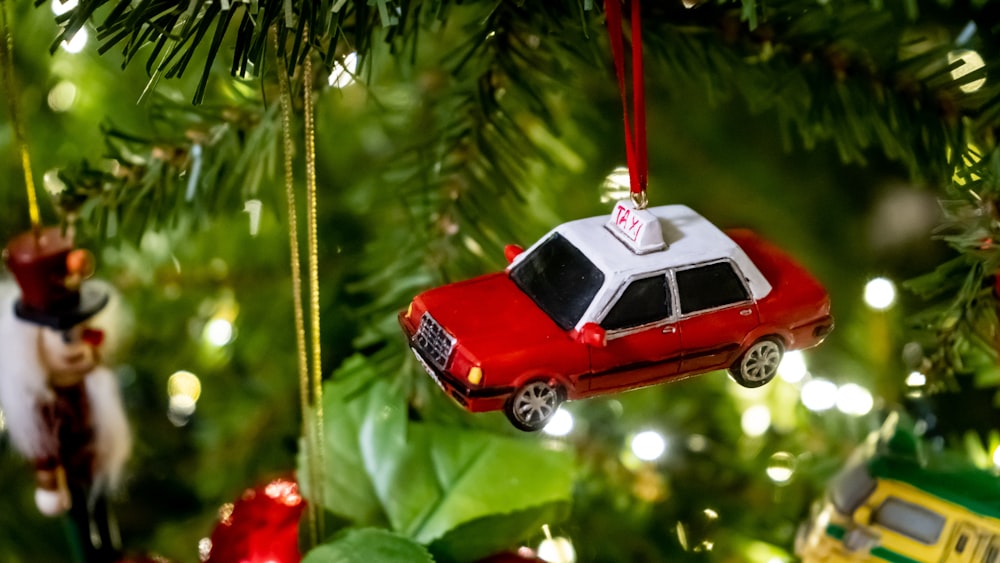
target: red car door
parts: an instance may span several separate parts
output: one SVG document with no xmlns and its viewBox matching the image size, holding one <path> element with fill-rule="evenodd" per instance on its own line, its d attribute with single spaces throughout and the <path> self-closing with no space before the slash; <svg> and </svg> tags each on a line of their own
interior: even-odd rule
<svg viewBox="0 0 1000 563">
<path fill-rule="evenodd" d="M 728 367 L 737 356 L 740 346 L 747 334 L 759 325 L 758 310 L 750 295 L 744 279 L 734 264 L 726 260 L 679 270 L 675 272 L 680 318 L 677 324 L 685 354 L 679 369 L 686 373 L 700 372 Z"/>
<path fill-rule="evenodd" d="M 588 394 L 625 390 L 655 382 L 675 374 L 679 368 L 680 337 L 676 326 L 671 294 L 667 277 L 662 273 L 654 276 L 632 280 L 617 298 L 600 324 L 606 330 L 606 347 L 590 347 L 591 373 L 586 376 L 589 381 Z"/>
</svg>

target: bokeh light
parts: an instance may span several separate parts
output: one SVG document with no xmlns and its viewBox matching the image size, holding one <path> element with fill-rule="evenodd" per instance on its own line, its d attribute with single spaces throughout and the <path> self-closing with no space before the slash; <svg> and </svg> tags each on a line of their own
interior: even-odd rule
<svg viewBox="0 0 1000 563">
<path fill-rule="evenodd" d="M 926 383 L 926 377 L 923 373 L 916 371 L 912 371 L 907 377 L 905 381 L 906 385 L 910 387 L 923 387 Z"/>
<path fill-rule="evenodd" d="M 553 415 L 552 419 L 548 423 L 543 429 L 543 432 L 549 435 L 559 437 L 568 435 L 572 431 L 574 424 L 574 420 L 572 414 L 560 407 Z"/>
<path fill-rule="evenodd" d="M 72 54 L 78 53 L 82 51 L 88 42 L 89 36 L 86 28 L 80 28 L 76 34 L 70 39 L 61 43 L 61 48 L 65 51 Z"/>
<path fill-rule="evenodd" d="M 167 391 L 169 399 L 167 417 L 176 426 L 184 426 L 196 410 L 196 405 L 201 393 L 201 383 L 199 378 L 194 374 L 188 371 L 180 370 L 169 376 L 167 384 Z"/>
<path fill-rule="evenodd" d="M 992 458 L 993 463 L 996 467 L 1000 468 L 1000 444 L 994 448 Z"/>
<path fill-rule="evenodd" d="M 233 327 L 231 322 L 226 319 L 220 318 L 214 318 L 205 325 L 204 336 L 205 340 L 210 344 L 216 347 L 221 347 L 230 343 L 233 338 Z"/>
<path fill-rule="evenodd" d="M 78 91 L 75 84 L 67 80 L 64 80 L 57 83 L 49 92 L 47 96 L 47 104 L 51 110 L 58 113 L 70 110 L 76 101 Z"/>
<path fill-rule="evenodd" d="M 986 65 L 982 56 L 978 52 L 967 49 L 960 49 L 951 51 L 947 55 L 947 59 L 949 66 L 961 60 L 961 64 L 952 69 L 950 72 L 952 79 L 957 80 L 964 76 L 982 68 Z M 971 93 L 980 90 L 986 83 L 985 77 L 962 84 L 958 89 L 965 93 Z"/>
<path fill-rule="evenodd" d="M 629 172 L 627 167 L 619 166 L 607 175 L 601 187 L 601 192 L 600 199 L 602 203 L 607 203 L 620 201 L 629 198 L 630 194 L 630 179 Z"/>
<path fill-rule="evenodd" d="M 54 15 L 58 16 L 68 12 L 73 9 L 78 5 L 78 0 L 52 0 L 51 5 L 51 10 Z"/>
<path fill-rule="evenodd" d="M 895 286 L 891 280 L 881 277 L 870 280 L 865 286 L 864 293 L 864 302 L 871 308 L 878 311 L 886 310 L 894 304 L 896 297 L 896 291 Z"/>
<path fill-rule="evenodd" d="M 769 408 L 765 405 L 754 405 L 744 411 L 741 418 L 741 426 L 745 435 L 752 437 L 758 437 L 764 434 L 771 427 L 771 413 Z"/>
<path fill-rule="evenodd" d="M 777 372 L 779 376 L 785 381 L 791 383 L 796 383 L 802 380 L 808 372 L 807 366 L 804 355 L 801 351 L 795 350 L 785 353 L 778 367 Z"/>
<path fill-rule="evenodd" d="M 653 461 L 659 459 L 664 453 L 666 449 L 666 442 L 663 436 L 656 432 L 650 430 L 638 433 L 632 438 L 630 446 L 633 453 L 638 459 L 645 461 Z"/>
<path fill-rule="evenodd" d="M 816 412 L 828 410 L 832 408 L 836 405 L 838 387 L 832 382 L 824 379 L 816 378 L 808 381 L 804 384 L 801 391 L 800 398 L 803 404 L 808 410 Z"/>
<path fill-rule="evenodd" d="M 869 413 L 872 409 L 874 405 L 874 400 L 872 394 L 866 389 L 854 383 L 847 383 L 838 388 L 836 396 L 836 407 L 843 413 L 856 416 L 862 416 Z"/>
<path fill-rule="evenodd" d="M 787 452 L 777 452 L 771 456 L 766 471 L 767 476 L 775 483 L 780 485 L 788 483 L 793 476 L 796 468 L 796 460 L 794 456 Z"/>
<path fill-rule="evenodd" d="M 330 86 L 337 88 L 344 88 L 354 83 L 358 64 L 357 54 L 354 51 L 344 56 L 343 61 L 335 61 L 328 82 Z"/>
<path fill-rule="evenodd" d="M 555 537 L 551 538 L 547 538 L 541 542 L 536 553 L 538 558 L 550 563 L 574 563 L 576 560 L 576 553 L 572 543 L 568 538 L 562 537 Z"/>
</svg>

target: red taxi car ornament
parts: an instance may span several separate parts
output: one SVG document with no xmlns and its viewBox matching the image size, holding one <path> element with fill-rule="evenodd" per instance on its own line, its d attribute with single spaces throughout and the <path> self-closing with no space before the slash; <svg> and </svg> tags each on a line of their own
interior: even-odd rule
<svg viewBox="0 0 1000 563">
<path fill-rule="evenodd" d="M 817 346 L 833 328 L 828 294 L 816 279 L 784 252 L 747 230 L 722 231 L 687 206 L 675 205 L 636 210 L 630 200 L 617 203 L 610 217 L 590 217 L 561 224 L 525 251 L 511 244 L 504 251 L 509 263 L 507 270 L 428 290 L 415 297 L 399 320 L 417 359 L 442 389 L 470 412 L 503 410 L 514 426 L 527 432 L 542 429 L 563 401 L 624 391 L 728 367 L 731 377 L 744 387 L 758 387 L 773 379 L 784 351 Z"/>
</svg>

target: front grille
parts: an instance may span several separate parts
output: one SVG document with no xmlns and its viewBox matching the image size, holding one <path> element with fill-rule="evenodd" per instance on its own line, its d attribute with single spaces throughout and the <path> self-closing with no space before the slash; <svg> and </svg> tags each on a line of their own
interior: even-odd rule
<svg viewBox="0 0 1000 563">
<path fill-rule="evenodd" d="M 425 358 L 433 365 L 442 371 L 446 370 L 454 348 L 455 339 L 444 330 L 426 311 L 421 318 L 419 327 L 413 339 L 414 345 L 423 353 Z"/>
</svg>

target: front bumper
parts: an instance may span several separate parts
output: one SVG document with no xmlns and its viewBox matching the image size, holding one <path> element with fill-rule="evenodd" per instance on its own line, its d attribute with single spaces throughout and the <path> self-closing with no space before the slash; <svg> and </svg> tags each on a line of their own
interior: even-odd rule
<svg viewBox="0 0 1000 563">
<path fill-rule="evenodd" d="M 414 337 L 418 328 L 407 316 L 405 312 L 401 312 L 398 317 L 401 326 L 406 335 L 410 348 L 424 369 L 443 391 L 465 409 L 471 412 L 485 412 L 499 410 L 503 408 L 507 398 L 514 390 L 510 387 L 473 387 L 464 382 L 460 377 L 446 370 L 439 369 L 430 362 L 425 353 L 417 344 Z"/>
</svg>

